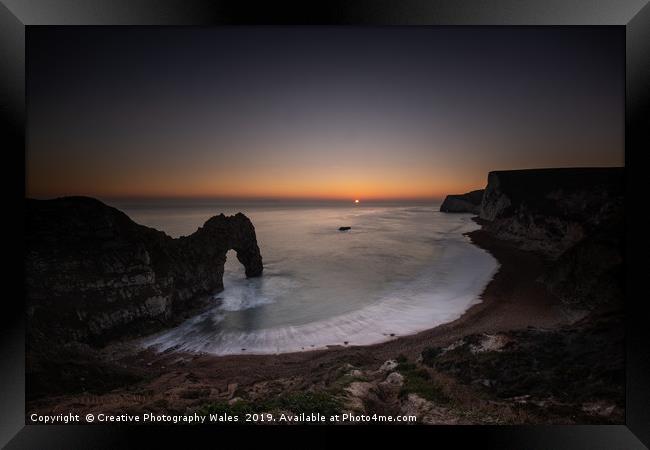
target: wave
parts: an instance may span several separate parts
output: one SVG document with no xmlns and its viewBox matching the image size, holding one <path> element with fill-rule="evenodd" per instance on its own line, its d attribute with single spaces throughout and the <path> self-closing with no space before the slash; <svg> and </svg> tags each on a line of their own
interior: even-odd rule
<svg viewBox="0 0 650 450">
<path fill-rule="evenodd" d="M 369 345 L 422 331 L 457 319 L 470 307 L 480 301 L 480 294 L 499 268 L 498 263 L 489 253 L 473 245 L 463 233 L 477 229 L 477 225 L 466 216 L 444 217 L 445 225 L 433 235 L 422 239 L 435 246 L 437 258 L 412 274 L 407 279 L 399 278 L 387 284 L 371 301 L 361 302 L 358 307 L 340 314 L 300 323 L 301 308 L 308 308 L 307 301 L 285 304 L 282 299 L 297 296 L 308 288 L 290 271 L 279 271 L 283 261 L 277 259 L 260 279 L 246 280 L 233 276 L 225 280 L 228 289 L 218 296 L 220 304 L 208 312 L 187 321 L 174 329 L 146 338 L 144 345 L 162 351 L 173 348 L 184 351 L 212 353 L 216 355 L 239 354 L 271 354 L 319 349 L 337 345 Z M 375 249 L 363 255 L 361 261 L 372 261 L 384 267 L 390 259 L 392 264 L 403 264 L 404 258 L 391 258 L 391 252 Z M 295 323 L 276 326 L 258 326 L 256 320 L 270 314 L 296 317 Z M 322 287 L 322 303 L 337 295 L 337 286 Z M 225 325 L 235 317 L 242 323 L 249 319 L 253 324 Z M 252 316 L 228 316 L 244 310 Z M 269 312 L 276 306 L 280 312 Z"/>
</svg>

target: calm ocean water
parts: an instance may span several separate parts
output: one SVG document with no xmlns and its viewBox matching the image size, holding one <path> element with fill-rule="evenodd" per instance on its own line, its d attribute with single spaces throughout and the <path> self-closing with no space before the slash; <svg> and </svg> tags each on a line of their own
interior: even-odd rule
<svg viewBox="0 0 650 450">
<path fill-rule="evenodd" d="M 264 263 L 264 274 L 261 278 L 247 279 L 233 251 L 228 252 L 224 281 L 225 290 L 215 295 L 213 308 L 175 328 L 147 338 L 144 345 L 153 345 L 162 350 L 172 347 L 217 354 L 258 353 L 276 353 L 307 350 L 333 345 L 366 345 L 421 331 L 458 318 L 469 307 L 479 301 L 479 295 L 498 268 L 496 260 L 486 252 L 472 245 L 463 233 L 478 228 L 469 214 L 446 214 L 438 212 L 438 204 L 389 205 L 245 203 L 110 203 L 126 212 L 136 222 L 161 230 L 174 237 L 191 234 L 211 216 L 220 213 L 231 214 L 241 211 L 251 219 L 255 227 Z M 338 226 L 352 226 L 351 231 L 339 232 Z"/>
</svg>

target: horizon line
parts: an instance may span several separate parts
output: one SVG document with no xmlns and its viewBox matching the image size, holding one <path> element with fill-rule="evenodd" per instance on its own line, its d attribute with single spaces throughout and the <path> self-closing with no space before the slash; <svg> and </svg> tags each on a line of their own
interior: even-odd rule
<svg viewBox="0 0 650 450">
<path fill-rule="evenodd" d="M 25 195 L 25 199 L 50 200 L 68 197 L 88 197 L 97 199 L 102 201 L 106 200 L 115 201 L 203 201 L 207 202 L 211 201 L 232 202 L 328 202 L 349 203 L 359 199 L 359 203 L 366 202 L 413 202 L 442 201 L 447 194 L 441 196 L 419 197 L 374 197 L 370 198 L 358 197 L 266 197 L 262 196 L 256 197 L 214 196 L 198 195 L 180 195 L 176 196 L 158 195 L 109 195 L 66 194 L 62 195 Z"/>
</svg>

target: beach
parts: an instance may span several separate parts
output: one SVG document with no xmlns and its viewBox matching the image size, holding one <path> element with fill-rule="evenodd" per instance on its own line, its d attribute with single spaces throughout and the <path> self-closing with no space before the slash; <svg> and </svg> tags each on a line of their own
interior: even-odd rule
<svg viewBox="0 0 650 450">
<path fill-rule="evenodd" d="M 271 355 L 244 355 L 218 356 L 169 350 L 161 353 L 150 349 L 142 351 L 128 341 L 109 345 L 91 358 L 102 368 L 94 372 L 96 376 L 86 380 L 84 393 L 53 395 L 28 402 L 28 411 L 81 410 L 86 412 L 115 411 L 184 411 L 188 408 L 196 408 L 209 401 L 229 401 L 238 393 L 259 391 L 258 395 L 301 390 L 327 386 L 340 376 L 341 367 L 353 367 L 357 370 L 376 370 L 386 361 L 401 357 L 415 359 L 426 348 L 448 345 L 467 335 L 482 333 L 497 333 L 534 327 L 553 328 L 569 322 L 558 300 L 551 296 L 537 280 L 544 270 L 544 262 L 537 254 L 519 250 L 508 243 L 495 239 L 481 229 L 467 234 L 474 244 L 488 252 L 498 260 L 500 267 L 481 295 L 481 302 L 472 306 L 457 320 L 413 335 L 399 337 L 384 343 L 366 346 L 340 346 L 327 349 Z M 130 380 L 126 386 L 106 388 L 112 386 L 107 378 Z"/>
</svg>

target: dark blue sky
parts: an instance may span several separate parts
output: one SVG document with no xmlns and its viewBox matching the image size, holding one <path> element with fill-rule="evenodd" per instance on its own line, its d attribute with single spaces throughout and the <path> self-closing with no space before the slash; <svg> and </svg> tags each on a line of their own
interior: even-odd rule
<svg viewBox="0 0 650 450">
<path fill-rule="evenodd" d="M 165 196 L 361 198 L 431 198 L 484 186 L 489 170 L 538 167 L 623 165 L 624 124 L 624 34 L 621 28 L 572 27 L 530 28 L 465 27 L 369 28 L 319 27 L 315 28 L 235 27 L 213 28 L 37 28 L 28 29 L 28 109 L 27 188 L 29 196 L 44 197 L 73 194 L 104 196 Z"/>
</svg>

